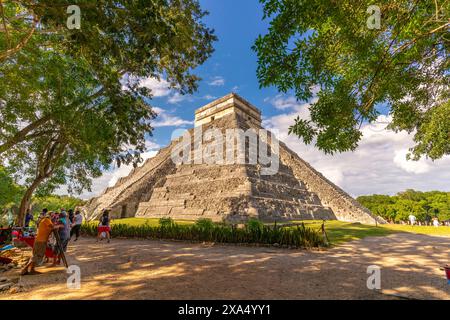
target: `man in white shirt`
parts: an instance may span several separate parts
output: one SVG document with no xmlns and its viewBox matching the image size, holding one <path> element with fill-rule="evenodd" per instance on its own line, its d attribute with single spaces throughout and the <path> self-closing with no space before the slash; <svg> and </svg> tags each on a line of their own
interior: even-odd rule
<svg viewBox="0 0 450 320">
<path fill-rule="evenodd" d="M 75 213 L 74 220 L 74 222 L 73 222 L 70 234 L 70 239 L 75 234 L 76 237 L 74 241 L 77 241 L 79 237 L 80 233 L 81 226 L 83 221 L 83 218 L 79 210 L 78 209 Z"/>
<path fill-rule="evenodd" d="M 433 223 L 434 227 L 439 227 L 439 221 L 437 217 L 436 217 L 434 218 L 433 219 Z"/>
<path fill-rule="evenodd" d="M 411 214 L 412 215 L 409 215 L 410 224 L 413 226 L 414 224 L 415 226 L 416 218 L 415 216 Z"/>
</svg>

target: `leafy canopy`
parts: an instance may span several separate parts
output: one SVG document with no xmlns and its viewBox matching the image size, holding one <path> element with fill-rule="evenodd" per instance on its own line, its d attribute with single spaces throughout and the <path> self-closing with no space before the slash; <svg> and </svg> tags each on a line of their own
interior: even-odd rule
<svg viewBox="0 0 450 320">
<path fill-rule="evenodd" d="M 300 137 L 307 143 L 313 143 L 326 153 L 355 150 L 361 137 L 360 127 L 363 123 L 375 121 L 381 107 L 388 108 L 393 121 L 388 127 L 396 131 L 404 130 L 414 134 L 415 146 L 411 149 L 414 160 L 424 155 L 436 160 L 450 153 L 449 51 L 449 22 L 448 15 L 450 4 L 448 0 L 423 1 L 419 0 L 344 0 L 340 1 L 326 0 L 313 1 L 303 0 L 260 0 L 264 8 L 264 19 L 271 19 L 268 34 L 259 36 L 253 47 L 258 56 L 257 76 L 262 87 L 274 85 L 283 93 L 293 90 L 298 100 L 308 100 L 318 90 L 318 101 L 310 107 L 310 119 L 296 119 L 289 132 Z M 367 11 L 370 5 L 377 5 L 381 11 L 380 29 L 368 28 L 367 20 L 372 18 Z"/>
<path fill-rule="evenodd" d="M 116 152 L 119 163 L 139 160 L 138 156 L 144 148 L 144 135 L 152 130 L 146 121 L 154 116 L 149 107 L 144 108 L 143 97 L 152 98 L 150 90 L 129 79 L 164 76 L 173 88 L 177 88 L 182 93 L 190 93 L 196 90 L 198 78 L 192 74 L 192 69 L 203 63 L 213 52 L 212 42 L 216 39 L 212 31 L 205 26 L 201 20 L 206 13 L 200 7 L 197 0 L 107 1 L 47 1 L 31 1 L 0 2 L 2 26 L 4 30 L 0 34 L 0 82 L 7 85 L 0 89 L 0 108 L 2 124 L 0 134 L 0 154 L 21 142 L 31 140 L 46 131 L 43 127 L 58 126 L 69 132 L 78 130 L 83 112 L 102 114 L 107 112 L 116 125 L 117 144 L 126 141 L 137 148 L 135 154 Z M 81 7 L 81 30 L 69 30 L 66 25 L 67 16 L 66 8 L 74 3 Z M 73 81 L 79 81 L 79 87 L 75 90 L 67 88 L 63 73 L 69 73 Z M 53 98 L 55 90 L 59 90 L 60 102 L 44 106 L 45 98 Z M 47 51 L 57 63 L 53 66 L 44 56 Z M 19 92 L 24 91 L 18 102 L 12 92 Z M 50 80 L 45 79 L 48 71 L 54 75 Z M 59 79 L 54 77 L 55 73 L 61 75 Z M 25 91 L 31 97 L 27 101 Z M 83 90 L 86 81 L 89 87 Z M 27 88 L 21 88 L 24 81 Z M 29 76 L 30 83 L 26 83 Z"/>
<path fill-rule="evenodd" d="M 35 191 L 50 192 L 65 183 L 72 192 L 90 188 L 90 177 L 96 177 L 115 160 L 119 166 L 123 163 L 136 165 L 142 160 L 140 156 L 146 147 L 146 139 L 152 132 L 151 120 L 156 116 L 146 101 L 153 96 L 150 89 L 140 86 L 139 79 L 151 77 L 156 78 L 164 77 L 171 86 L 183 94 L 195 92 L 199 78 L 191 72 L 213 53 L 212 43 L 216 39 L 213 32 L 201 22 L 206 13 L 201 9 L 197 0 L 152 0 L 148 1 L 104 0 L 95 2 L 84 0 L 75 1 L 52 0 L 20 1 L 0 1 L 0 92 L 0 160 L 8 162 L 8 166 L 26 181 L 27 187 L 20 206 L 19 222 Z M 68 30 L 66 23 L 68 15 L 65 9 L 74 3 L 81 8 L 81 29 Z"/>
<path fill-rule="evenodd" d="M 0 166 L 0 213 L 1 215 L 4 209 L 8 209 L 17 204 L 20 200 L 20 198 L 23 192 L 23 188 L 14 181 L 11 177 L 9 173 L 3 166 Z"/>
</svg>

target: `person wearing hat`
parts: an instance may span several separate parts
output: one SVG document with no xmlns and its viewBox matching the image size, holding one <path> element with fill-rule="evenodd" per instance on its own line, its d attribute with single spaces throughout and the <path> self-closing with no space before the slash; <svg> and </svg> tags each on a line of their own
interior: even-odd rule
<svg viewBox="0 0 450 320">
<path fill-rule="evenodd" d="M 61 248 L 57 245 L 55 249 L 55 253 L 53 262 L 53 266 L 58 265 L 60 264 L 63 253 L 66 252 L 68 243 L 70 238 L 70 222 L 67 215 L 65 211 L 61 211 L 58 218 L 58 225 L 59 231 L 58 229 L 59 236 L 61 243 Z"/>
<path fill-rule="evenodd" d="M 48 210 L 49 209 L 45 208 L 39 213 L 38 220 L 36 222 L 36 227 L 38 227 L 40 222 L 48 215 Z"/>
<path fill-rule="evenodd" d="M 28 262 L 21 271 L 21 275 L 34 274 L 40 274 L 35 269 L 35 267 L 41 265 L 44 258 L 48 240 L 51 233 L 53 229 L 60 228 L 54 225 L 51 220 L 49 215 L 41 217 L 38 228 L 37 233 L 33 247 L 33 251 L 32 256 Z"/>
</svg>

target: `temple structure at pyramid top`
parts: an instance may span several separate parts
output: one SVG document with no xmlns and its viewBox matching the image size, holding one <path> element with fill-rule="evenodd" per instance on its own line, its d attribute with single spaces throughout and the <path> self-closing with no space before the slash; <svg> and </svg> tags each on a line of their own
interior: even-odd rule
<svg viewBox="0 0 450 320">
<path fill-rule="evenodd" d="M 205 125 L 206 124 L 231 114 L 235 114 L 239 115 L 244 119 L 251 122 L 256 126 L 261 127 L 261 111 L 243 98 L 235 93 L 230 93 L 230 94 L 214 101 L 200 108 L 195 111 L 195 126 Z"/>
<path fill-rule="evenodd" d="M 384 220 L 370 212 L 339 187 L 335 185 L 281 142 L 277 143 L 277 148 L 272 148 L 272 141 L 279 141 L 271 134 L 269 139 L 261 125 L 261 111 L 236 93 L 231 93 L 200 108 L 195 111 L 195 127 L 188 130 L 188 136 L 195 136 L 196 132 L 215 132 L 215 134 L 237 131 L 247 133 L 257 132 L 257 140 L 246 134 L 244 139 L 245 153 L 244 162 L 174 161 L 174 154 L 180 153 L 180 145 L 187 135 L 175 139 L 166 147 L 161 149 L 156 156 L 148 160 L 99 196 L 90 200 L 83 210 L 88 219 L 96 218 L 104 208 L 111 211 L 113 218 L 140 217 L 171 217 L 175 219 L 183 219 L 196 220 L 200 218 L 209 218 L 215 221 L 241 222 L 251 218 L 257 218 L 264 221 L 315 220 L 338 220 L 370 224 L 384 223 Z M 197 160 L 208 154 L 217 155 L 218 150 L 224 150 L 230 140 L 202 136 L 196 141 L 188 141 L 181 150 L 192 156 L 187 158 Z M 270 154 L 277 159 L 277 171 L 266 175 L 264 165 L 250 161 L 250 148 L 254 147 L 257 151 L 266 150 L 270 140 Z M 197 149 L 189 149 L 197 144 Z"/>
</svg>

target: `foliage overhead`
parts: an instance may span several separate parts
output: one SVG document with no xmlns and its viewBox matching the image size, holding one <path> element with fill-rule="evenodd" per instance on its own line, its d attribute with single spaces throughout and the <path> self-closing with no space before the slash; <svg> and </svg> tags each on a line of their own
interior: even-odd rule
<svg viewBox="0 0 450 320">
<path fill-rule="evenodd" d="M 108 130 L 103 120 L 108 117 L 107 124 L 113 123 L 112 130 L 117 139 L 113 144 L 115 158 L 119 164 L 140 161 L 139 155 L 145 147 L 145 134 L 152 132 L 148 120 L 153 118 L 154 114 L 144 102 L 144 98 L 150 98 L 152 94 L 148 88 L 142 87 L 136 79 L 151 77 L 158 78 L 162 76 L 174 87 L 182 93 L 190 93 L 196 90 L 198 78 L 190 72 L 212 54 L 215 35 L 201 21 L 206 12 L 202 11 L 197 0 L 109 1 L 40 1 L 17 1 L 0 3 L 3 32 L 0 33 L 0 80 L 3 85 L 0 94 L 0 115 L 2 122 L 0 133 L 0 154 L 22 142 L 34 139 L 55 127 L 72 135 L 84 122 L 84 116 L 91 117 L 91 122 L 95 122 L 98 115 L 103 118 L 97 124 L 98 130 Z M 68 29 L 66 25 L 67 16 L 66 7 L 75 4 L 81 6 L 81 29 Z M 66 81 L 70 77 L 73 82 L 70 87 Z M 134 153 L 125 147 L 135 146 Z M 112 141 L 105 138 L 105 144 Z M 86 140 L 93 137 L 83 136 Z"/>
<path fill-rule="evenodd" d="M 18 203 L 23 192 L 23 188 L 15 182 L 7 171 L 3 166 L 0 166 L 0 215 L 4 209 L 8 209 L 12 207 Z"/>
<path fill-rule="evenodd" d="M 97 176 L 114 161 L 119 165 L 132 163 L 135 167 L 141 160 L 141 154 L 146 150 L 146 137 L 152 133 L 151 120 L 156 116 L 146 101 L 153 96 L 151 90 L 140 85 L 142 79 L 164 77 L 173 88 L 184 94 L 196 91 L 199 78 L 192 73 L 193 69 L 204 62 L 213 52 L 214 33 L 201 22 L 206 13 L 201 9 L 197 0 L 110 1 L 106 0 L 94 2 L 85 0 L 73 1 L 51 0 L 19 1 L 0 2 L 0 85 L 0 161 L 8 160 L 8 165 L 26 180 L 27 186 L 20 208 L 19 222 L 35 191 L 49 193 L 60 185 L 67 184 L 69 191 L 78 191 L 90 188 L 91 178 Z M 67 6 L 77 4 L 81 9 L 81 29 L 69 29 L 66 23 L 68 17 Z"/>
<path fill-rule="evenodd" d="M 253 48 L 258 54 L 257 76 L 262 87 L 275 86 L 283 93 L 293 90 L 298 100 L 310 100 L 317 91 L 318 100 L 310 106 L 310 119 L 296 118 L 289 132 L 302 138 L 307 144 L 313 143 L 326 153 L 342 152 L 356 149 L 362 135 L 360 129 L 362 124 L 375 121 L 381 108 L 388 108 L 392 119 L 389 128 L 396 131 L 404 130 L 414 134 L 415 145 L 411 149 L 411 158 L 418 159 L 422 156 L 438 159 L 450 153 L 449 44 L 449 16 L 450 2 L 446 0 L 425 1 L 417 0 L 348 0 L 338 1 L 260 0 L 264 9 L 264 18 L 270 20 L 270 26 L 267 34 L 259 36 Z M 375 11 L 368 11 L 370 5 L 377 5 L 380 10 L 380 28 L 369 28 L 368 23 Z"/>
</svg>

